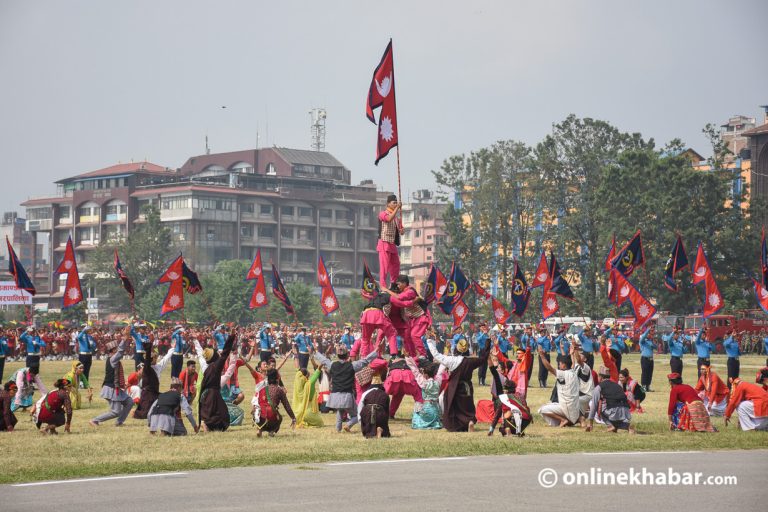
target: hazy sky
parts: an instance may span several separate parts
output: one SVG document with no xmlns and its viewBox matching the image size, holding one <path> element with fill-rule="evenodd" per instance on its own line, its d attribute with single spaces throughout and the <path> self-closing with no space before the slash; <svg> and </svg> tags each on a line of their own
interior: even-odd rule
<svg viewBox="0 0 768 512">
<path fill-rule="evenodd" d="M 25 198 L 53 194 L 55 180 L 133 159 L 179 168 L 188 157 L 204 153 L 204 135 L 208 133 L 213 153 L 254 148 L 259 134 L 262 145 L 310 148 L 310 108 L 327 108 L 327 150 L 352 170 L 353 183 L 370 177 L 388 189 L 396 189 L 395 153 L 374 167 L 376 127 L 364 117 L 364 105 L 372 73 L 389 39 L 393 37 L 404 194 L 434 184 L 430 173 L 448 156 L 484 147 L 502 139 L 517 139 L 533 145 L 569 114 L 604 119 L 626 131 L 638 131 L 662 144 L 677 136 L 704 154 L 709 153 L 700 129 L 708 122 L 722 123 L 736 113 L 763 119 L 759 105 L 768 104 L 767 32 L 768 4 L 765 0 L 721 1 L 488 1 L 159 1 L 0 1 L 0 153 L 3 159 L 0 210 L 15 209 Z"/>
</svg>

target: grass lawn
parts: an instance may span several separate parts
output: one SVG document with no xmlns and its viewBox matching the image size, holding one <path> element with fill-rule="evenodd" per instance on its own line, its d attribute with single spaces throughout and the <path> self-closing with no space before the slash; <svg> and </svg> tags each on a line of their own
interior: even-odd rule
<svg viewBox="0 0 768 512">
<path fill-rule="evenodd" d="M 365 440 L 356 426 L 352 434 L 338 434 L 333 427 L 334 414 L 324 415 L 326 427 L 291 431 L 287 417 L 280 432 L 275 438 L 257 438 L 246 413 L 245 426 L 233 427 L 228 432 L 191 435 L 185 438 L 162 438 L 149 435 L 145 421 L 129 419 L 123 428 L 115 428 L 113 420 L 97 428 L 89 426 L 88 420 L 105 411 L 107 403 L 98 397 L 104 371 L 104 361 L 94 361 L 91 373 L 95 396 L 92 404 L 74 412 L 72 433 L 49 437 L 39 434 L 24 412 L 18 410 L 19 425 L 14 433 L 0 433 L 0 451 L 6 471 L 0 473 L 0 483 L 8 483 L 105 475 L 274 464 L 293 464 L 345 460 L 541 453 L 589 452 L 755 449 L 768 447 L 768 432 L 742 432 L 735 422 L 726 428 L 721 417 L 712 419 L 720 433 L 710 434 L 668 431 L 667 413 L 668 387 L 665 377 L 669 371 L 668 356 L 656 357 L 654 392 L 650 393 L 643 405 L 646 412 L 632 416 L 639 435 L 610 434 L 597 424 L 595 432 L 587 433 L 578 428 L 548 428 L 537 414 L 524 439 L 486 436 L 486 425 L 480 424 L 476 433 L 450 433 L 442 431 L 414 431 L 409 424 L 413 401 L 407 396 L 391 426 L 393 438 L 380 440 Z M 48 386 L 70 369 L 71 361 L 42 361 L 41 377 Z M 763 356 L 748 356 L 741 359 L 741 377 L 754 382 L 755 372 L 766 363 Z M 529 389 L 528 402 L 534 412 L 548 400 L 554 380 L 550 375 L 548 389 L 533 388 Z M 684 383 L 696 384 L 695 357 L 688 355 L 685 359 Z M 244 406 L 249 407 L 252 390 L 252 377 L 241 367 L 240 380 L 246 395 Z M 639 381 L 639 355 L 624 356 L 624 364 Z M 290 360 L 281 371 L 291 398 L 294 370 Z M 714 356 L 713 367 L 724 380 L 726 373 L 724 356 Z M 489 387 L 475 387 L 475 400 L 490 398 Z M 4 375 L 5 380 L 23 363 L 6 363 Z M 166 391 L 170 377 L 167 368 L 161 379 L 161 390 Z M 126 376 L 133 368 L 133 361 L 125 359 Z M 531 382 L 536 383 L 537 367 Z"/>
</svg>

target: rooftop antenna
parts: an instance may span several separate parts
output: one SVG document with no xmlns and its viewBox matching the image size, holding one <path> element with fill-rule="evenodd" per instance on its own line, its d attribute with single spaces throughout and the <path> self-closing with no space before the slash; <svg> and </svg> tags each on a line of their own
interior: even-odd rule
<svg viewBox="0 0 768 512">
<path fill-rule="evenodd" d="M 210 149 L 209 144 L 208 135 L 206 132 L 205 139 L 205 154 L 208 155 L 210 154 Z"/>
<path fill-rule="evenodd" d="M 327 114 L 325 108 L 315 108 L 309 111 L 311 118 L 311 150 L 319 152 L 325 151 L 325 138 L 326 130 L 325 123 Z"/>
</svg>

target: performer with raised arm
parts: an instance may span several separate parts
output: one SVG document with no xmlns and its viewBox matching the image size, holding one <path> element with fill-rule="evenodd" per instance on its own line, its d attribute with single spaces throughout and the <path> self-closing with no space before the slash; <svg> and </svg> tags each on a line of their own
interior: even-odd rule
<svg viewBox="0 0 768 512">
<path fill-rule="evenodd" d="M 350 432 L 352 426 L 358 423 L 357 406 L 355 399 L 355 373 L 371 363 L 378 355 L 378 351 L 374 349 L 363 359 L 352 362 L 348 361 L 349 355 L 345 346 L 341 345 L 337 349 L 337 356 L 338 360 L 333 362 L 324 355 L 317 352 L 313 354 L 314 359 L 329 372 L 331 383 L 331 391 L 327 403 L 327 407 L 336 410 L 336 432 Z M 344 413 L 348 415 L 348 421 L 342 426 Z"/>
<path fill-rule="evenodd" d="M 391 295 L 391 304 L 399 308 L 406 323 L 406 328 L 404 332 L 404 347 L 407 353 L 413 357 L 426 357 L 426 351 L 421 340 L 427 329 L 431 325 L 432 321 L 426 302 L 419 296 L 417 291 L 411 286 L 408 275 L 399 275 L 395 282 L 397 292 L 389 289 L 384 289 L 385 292 Z"/>
<path fill-rule="evenodd" d="M 134 419 L 146 419 L 151 406 L 157 399 L 160 393 L 160 384 L 159 379 L 163 370 L 171 360 L 173 356 L 173 351 L 168 351 L 161 361 L 157 362 L 157 354 L 153 350 L 152 342 L 148 339 L 144 341 L 143 363 L 141 377 L 141 391 L 139 401 L 133 415 Z"/>
<path fill-rule="evenodd" d="M 398 253 L 398 247 L 400 243 L 400 237 L 403 233 L 403 227 L 397 213 L 402 209 L 402 203 L 398 202 L 397 197 L 395 194 L 387 196 L 387 205 L 385 210 L 380 212 L 378 216 L 379 224 L 379 239 L 377 245 L 377 250 L 379 257 L 380 286 L 384 289 L 388 288 L 387 275 L 392 282 L 396 279 L 400 272 L 400 261 Z"/>
<path fill-rule="evenodd" d="M 83 364 L 83 373 L 87 379 L 89 378 L 93 355 L 97 348 L 97 345 L 94 339 L 89 333 L 90 328 L 87 324 L 83 324 L 82 329 L 76 336 L 76 340 L 78 352 L 78 360 Z"/>
<path fill-rule="evenodd" d="M 131 346 L 130 327 L 126 327 L 123 331 L 120 340 L 114 339 L 107 344 L 106 348 L 110 356 L 106 361 L 105 370 L 105 375 L 100 396 L 109 402 L 110 411 L 94 418 L 89 422 L 93 426 L 98 426 L 105 421 L 117 418 L 116 426 L 122 426 L 127 418 L 133 406 L 133 401 L 127 393 L 122 360 L 124 353 Z"/>
<path fill-rule="evenodd" d="M 198 408 L 200 423 L 204 431 L 226 431 L 230 425 L 230 416 L 228 408 L 221 394 L 223 368 L 233 349 L 236 337 L 235 333 L 231 333 L 228 338 L 220 355 L 215 348 L 207 348 L 201 352 L 205 362 Z"/>
<path fill-rule="evenodd" d="M 442 422 L 447 431 L 454 432 L 472 432 L 477 421 L 472 382 L 473 371 L 480 366 L 483 358 L 487 360 L 492 345 L 488 343 L 485 349 L 476 357 L 470 357 L 461 355 L 447 356 L 439 353 L 436 348 L 435 341 L 437 335 L 432 326 L 427 331 L 427 342 L 433 360 L 445 366 L 450 373 L 448 387 L 445 391 L 443 400 L 444 408 Z M 468 345 L 465 338 L 457 343 L 456 350 L 468 355 Z"/>
</svg>

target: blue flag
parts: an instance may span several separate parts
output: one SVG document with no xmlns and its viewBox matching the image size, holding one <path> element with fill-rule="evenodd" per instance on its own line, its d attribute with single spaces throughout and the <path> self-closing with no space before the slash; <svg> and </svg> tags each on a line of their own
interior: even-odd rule
<svg viewBox="0 0 768 512">
<path fill-rule="evenodd" d="M 470 286 L 470 282 L 461 270 L 459 266 L 454 261 L 444 295 L 438 300 L 438 305 L 445 314 L 451 314 L 454 306 L 461 301 L 466 291 Z"/>
<path fill-rule="evenodd" d="M 666 264 L 665 268 L 664 283 L 666 287 L 672 291 L 677 292 L 678 290 L 678 286 L 675 279 L 676 273 L 686 268 L 689 264 L 681 236 L 679 234 L 677 238 Z"/>
<path fill-rule="evenodd" d="M 32 282 L 18 258 L 7 236 L 6 238 L 9 257 L 9 266 L 8 271 L 14 278 L 15 284 L 19 290 L 24 290 L 34 296 L 36 294 L 36 290 Z"/>
<path fill-rule="evenodd" d="M 630 241 L 616 254 L 611 262 L 611 266 L 621 273 L 624 277 L 629 277 L 637 267 L 645 263 L 640 230 L 638 230 Z"/>
<path fill-rule="evenodd" d="M 555 294 L 571 300 L 575 300 L 575 297 L 567 281 L 562 276 L 559 266 L 553 253 L 550 251 L 550 262 L 549 275 L 550 283 L 549 291 Z"/>
<path fill-rule="evenodd" d="M 530 296 L 530 291 L 524 275 L 516 261 L 515 266 L 515 273 L 512 291 L 512 301 L 514 305 L 514 309 L 513 313 L 519 317 L 523 317 L 528 304 Z"/>
</svg>

